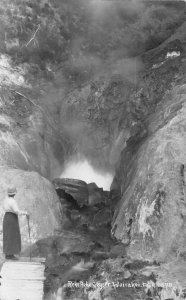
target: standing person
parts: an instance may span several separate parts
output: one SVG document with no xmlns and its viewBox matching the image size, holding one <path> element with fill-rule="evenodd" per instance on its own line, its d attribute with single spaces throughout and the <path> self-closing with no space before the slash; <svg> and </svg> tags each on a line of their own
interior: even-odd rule
<svg viewBox="0 0 186 300">
<path fill-rule="evenodd" d="M 28 215 L 28 213 L 20 210 L 14 197 L 16 195 L 17 191 L 15 187 L 12 187 L 8 188 L 7 193 L 8 194 L 5 198 L 3 202 L 3 206 L 5 213 L 3 221 L 3 253 L 5 254 L 5 258 L 8 259 L 16 260 L 19 259 L 15 257 L 15 254 L 19 254 L 21 251 L 21 238 L 19 224 L 18 215 Z"/>
</svg>

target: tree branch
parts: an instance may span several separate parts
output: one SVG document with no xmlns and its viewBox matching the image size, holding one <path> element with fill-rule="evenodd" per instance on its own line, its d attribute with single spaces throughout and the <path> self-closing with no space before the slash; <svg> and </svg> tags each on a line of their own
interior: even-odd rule
<svg viewBox="0 0 186 300">
<path fill-rule="evenodd" d="M 32 37 L 27 43 L 25 46 L 27 47 L 32 41 L 36 41 L 35 40 L 36 35 L 40 28 L 40 24 L 39 23 L 38 27 Z"/>
</svg>

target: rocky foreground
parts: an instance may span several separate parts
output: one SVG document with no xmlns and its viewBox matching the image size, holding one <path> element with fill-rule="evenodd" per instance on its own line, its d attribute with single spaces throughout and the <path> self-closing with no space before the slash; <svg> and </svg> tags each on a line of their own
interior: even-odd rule
<svg viewBox="0 0 186 300">
<path fill-rule="evenodd" d="M 45 299 L 78 299 L 93 300 L 136 299 L 154 300 L 161 299 L 165 300 L 170 299 L 185 299 L 186 293 L 186 266 L 184 259 L 183 252 L 178 253 L 174 260 L 168 262 L 150 259 L 135 259 L 127 253 L 128 247 L 111 236 L 111 222 L 113 214 L 111 193 L 106 192 L 99 188 L 93 183 L 87 185 L 85 182 L 71 179 L 56 179 L 53 181 L 60 200 L 60 210 L 63 214 L 62 223 L 63 230 L 50 237 L 44 239 L 40 239 L 31 249 L 31 255 L 34 257 L 46 257 L 46 264 Z M 94 203 L 87 200 L 94 195 Z M 30 248 L 23 253 L 28 255 Z"/>
</svg>

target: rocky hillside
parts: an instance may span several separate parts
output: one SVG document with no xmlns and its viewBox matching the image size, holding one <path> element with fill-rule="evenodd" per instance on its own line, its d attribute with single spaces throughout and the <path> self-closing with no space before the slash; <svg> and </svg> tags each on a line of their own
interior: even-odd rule
<svg viewBox="0 0 186 300">
<path fill-rule="evenodd" d="M 160 4 L 143 2 L 135 3 L 128 1 L 104 1 L 100 4 L 95 1 L 63 1 L 26 1 L 2 0 L 1 17 L 1 37 L 0 50 L 2 55 L 1 68 L 3 86 L 2 97 L 4 102 L 3 114 L 10 118 L 16 135 L 16 147 L 11 158 L 6 157 L 6 164 L 17 165 L 22 168 L 32 169 L 49 178 L 59 175 L 64 162 L 71 153 L 79 152 L 97 165 L 114 170 L 116 161 L 123 147 L 122 143 L 128 139 L 131 130 L 137 134 L 144 135 L 143 117 L 138 107 L 138 95 L 133 96 L 138 89 L 138 74 L 147 68 L 142 58 L 142 54 L 151 49 L 155 48 L 170 37 L 184 21 L 184 3 L 175 4 L 167 3 Z M 147 95 L 147 105 L 156 104 L 151 98 L 156 94 L 163 92 L 153 88 Z"/>
<path fill-rule="evenodd" d="M 149 265 L 168 262 L 173 259 L 184 262 L 186 249 L 185 230 L 186 203 L 185 194 L 185 143 L 186 39 L 185 2 L 179 1 L 90 1 L 61 1 L 1 0 L 0 19 L 0 165 L 2 172 L 0 202 L 2 201 L 9 183 L 14 183 L 18 189 L 17 198 L 21 207 L 28 210 L 31 216 L 32 234 L 33 254 L 48 257 L 47 266 L 48 278 L 46 294 L 50 297 L 51 282 L 54 282 L 55 290 L 65 284 L 68 279 L 79 280 L 82 269 L 87 271 L 85 279 L 102 282 L 106 280 L 114 281 L 139 277 L 143 281 L 147 273 L 153 278 L 152 272 L 146 269 L 139 276 L 137 269 Z M 105 194 L 97 187 L 97 192 L 101 201 L 96 202 L 95 193 L 86 191 L 87 185 L 81 182 L 81 189 L 74 192 L 73 185 L 68 186 L 60 179 L 54 180 L 54 186 L 49 180 L 59 177 L 66 162 L 79 155 L 84 157 L 94 166 L 103 172 L 111 172 L 115 174 L 110 193 Z M 125 299 L 128 295 L 126 290 L 118 291 L 108 290 L 103 293 L 93 288 L 89 293 L 89 299 Z M 22 219 L 23 239 L 25 246 L 28 241 L 26 222 Z M 72 291 L 71 299 L 87 295 L 85 289 L 83 294 L 77 295 L 78 291 Z M 90 264 L 80 260 L 82 254 L 92 260 Z M 61 194 L 57 194 L 54 188 L 56 184 Z M 103 204 L 104 194 L 109 203 Z M 169 299 L 172 295 L 165 297 L 161 295 L 162 300 Z M 75 197 L 76 192 L 81 194 L 80 199 Z M 68 229 L 62 228 L 65 223 Z M 71 246 L 65 248 L 65 243 Z M 90 268 L 93 274 L 90 278 Z M 100 238 L 98 232 L 102 232 Z"/>
<path fill-rule="evenodd" d="M 184 32 L 185 24 L 183 24 L 181 28 L 168 40 L 155 50 L 151 51 L 144 56 L 144 60 L 148 66 L 148 71 L 143 77 L 146 87 L 142 87 L 139 92 L 139 99 L 144 117 L 144 124 L 146 133 L 143 139 L 133 136 L 127 141 L 127 145 L 122 152 L 113 185 L 113 190 L 119 188 L 122 198 L 115 213 L 112 232 L 118 238 L 128 245 L 129 252 L 132 257 L 154 260 L 159 260 L 170 259 L 171 256 L 176 256 L 185 251 L 184 226 L 185 228 L 185 194 L 184 145 L 185 141 L 184 130 L 184 119 L 185 59 L 185 36 Z M 147 92 L 153 94 L 153 101 L 150 105 L 151 113 L 145 116 L 146 110 Z"/>
</svg>

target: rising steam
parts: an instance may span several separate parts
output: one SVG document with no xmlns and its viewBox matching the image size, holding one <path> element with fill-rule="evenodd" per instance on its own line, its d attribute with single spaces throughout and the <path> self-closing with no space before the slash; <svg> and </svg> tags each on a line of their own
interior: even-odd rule
<svg viewBox="0 0 186 300">
<path fill-rule="evenodd" d="M 110 186 L 112 182 L 113 178 L 113 175 L 109 173 L 102 172 L 96 169 L 85 159 L 80 159 L 82 160 L 74 160 L 67 163 L 65 168 L 62 174 L 61 173 L 61 178 L 70 178 L 79 179 L 84 181 L 88 183 L 93 182 L 94 182 L 99 186 L 97 187 L 101 187 L 105 190 L 110 190 Z"/>
</svg>

